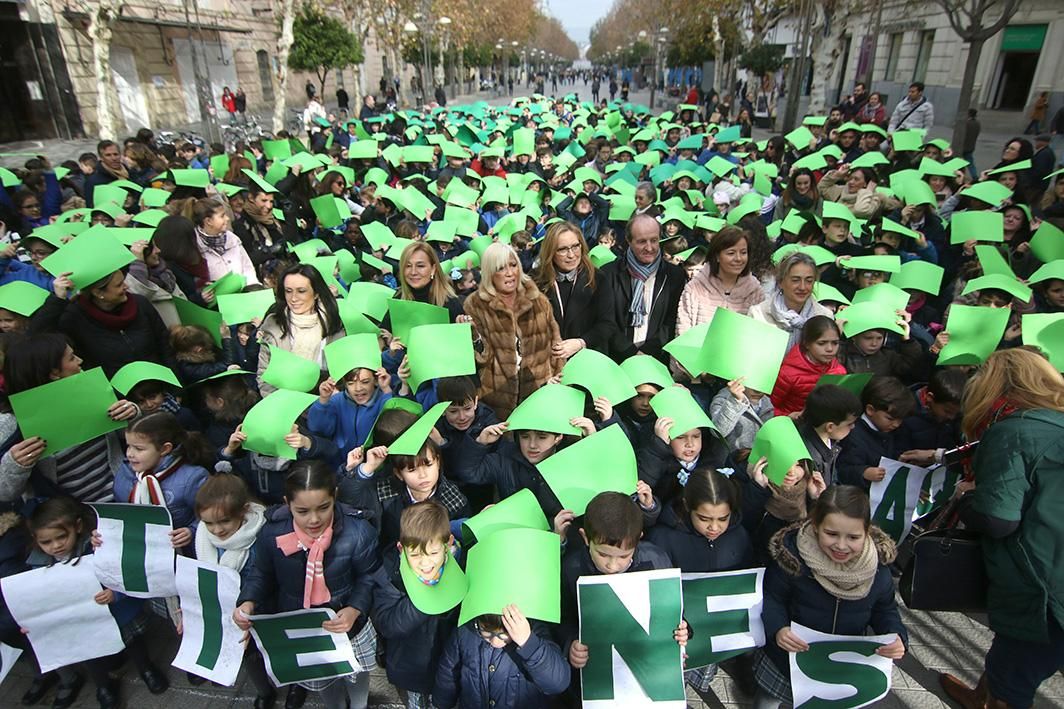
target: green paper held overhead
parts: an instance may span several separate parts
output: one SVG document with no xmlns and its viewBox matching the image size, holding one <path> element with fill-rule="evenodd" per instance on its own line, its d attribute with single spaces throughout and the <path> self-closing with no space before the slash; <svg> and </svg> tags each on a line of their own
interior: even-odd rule
<svg viewBox="0 0 1064 709">
<path fill-rule="evenodd" d="M 630 494 L 635 492 L 637 480 L 637 470 L 635 453 L 627 436 L 619 425 L 615 423 L 555 453 L 539 463 L 536 467 L 563 507 L 579 517 L 583 515 L 589 502 L 599 493 L 609 491 Z"/>
<path fill-rule="evenodd" d="M 411 373 L 409 384 L 415 392 L 427 381 L 446 376 L 472 375 L 477 371 L 472 341 L 472 327 L 470 323 L 418 325 L 410 331 L 407 347 L 407 355 Z"/>
<path fill-rule="evenodd" d="M 196 325 L 204 328 L 212 337 L 216 346 L 221 347 L 222 343 L 221 326 L 224 318 L 223 314 L 202 307 L 182 298 L 173 298 L 172 302 L 183 325 Z"/>
<path fill-rule="evenodd" d="M 29 317 L 41 307 L 51 293 L 27 281 L 12 281 L 0 287 L 0 308 L 4 309 L 25 317 Z"/>
<path fill-rule="evenodd" d="M 860 397 L 864 388 L 874 375 L 871 372 L 863 373 L 836 375 L 823 375 L 817 381 L 815 386 L 818 387 L 824 385 L 835 385 L 848 390 Z"/>
<path fill-rule="evenodd" d="M 270 361 L 262 376 L 263 381 L 280 389 L 284 389 L 300 392 L 309 392 L 317 387 L 320 371 L 318 363 L 303 358 L 279 347 L 270 346 Z"/>
<path fill-rule="evenodd" d="M 463 600 L 468 590 L 468 580 L 465 574 L 448 549 L 441 576 L 431 585 L 424 583 L 408 561 L 405 554 L 400 554 L 399 565 L 401 578 L 410 600 L 417 610 L 427 615 L 438 615 L 448 612 Z"/>
<path fill-rule="evenodd" d="M 329 376 L 338 383 L 352 370 L 364 368 L 375 372 L 382 367 L 381 353 L 378 339 L 375 328 L 373 333 L 351 334 L 324 346 L 324 354 L 328 369 Z"/>
<path fill-rule="evenodd" d="M 678 363 L 683 366 L 692 377 L 697 377 L 703 373 L 702 349 L 710 324 L 709 322 L 704 322 L 689 329 L 666 344 L 663 349 L 675 358 Z"/>
<path fill-rule="evenodd" d="M 593 398 L 605 397 L 613 407 L 635 396 L 636 392 L 628 383 L 623 371 L 612 359 L 602 353 L 589 349 L 583 349 L 570 358 L 563 368 L 561 382 L 565 385 L 578 385 L 588 390 Z"/>
<path fill-rule="evenodd" d="M 501 530 L 515 528 L 524 528 L 545 531 L 550 529 L 548 522 L 533 492 L 529 488 L 524 488 L 468 519 L 462 525 L 462 543 L 467 547 Z"/>
<path fill-rule="evenodd" d="M 400 397 L 395 396 L 385 401 L 371 427 L 363 446 L 367 450 L 373 446 L 373 432 L 381 416 L 385 411 L 394 410 L 404 411 L 416 417 L 421 416 L 424 410 L 421 404 L 416 401 Z"/>
<path fill-rule="evenodd" d="M 221 278 L 207 285 L 204 289 L 206 291 L 213 291 L 216 297 L 241 292 L 246 287 L 246 278 L 241 274 L 234 272 L 230 272 Z"/>
<path fill-rule="evenodd" d="M 342 299 L 337 302 L 339 313 L 346 335 L 370 334 L 376 337 L 380 331 L 379 325 L 373 322 L 360 311 L 355 304 L 349 302 L 345 299 Z"/>
<path fill-rule="evenodd" d="M 763 457 L 767 459 L 766 474 L 770 481 L 778 485 L 782 483 L 789 469 L 800 461 L 811 457 L 792 419 L 786 416 L 777 416 L 766 422 L 756 433 L 749 459 L 753 463 Z"/>
<path fill-rule="evenodd" d="M 745 386 L 766 393 L 772 391 L 787 349 L 788 334 L 774 326 L 734 312 L 724 308 L 719 308 L 715 311 L 704 339 L 701 353 L 702 371 L 729 381 L 743 376 Z"/>
<path fill-rule="evenodd" d="M 434 427 L 451 402 L 447 401 L 441 401 L 425 412 L 398 437 L 388 448 L 388 455 L 394 455 L 415 456 L 419 453 Z"/>
<path fill-rule="evenodd" d="M 111 379 L 111 386 L 122 395 L 126 396 L 133 387 L 144 381 L 158 381 L 167 383 L 179 389 L 181 385 L 173 371 L 168 367 L 153 362 L 143 361 L 136 361 L 128 364 L 119 369 Z"/>
<path fill-rule="evenodd" d="M 270 290 L 261 290 L 245 293 L 238 293 L 218 296 L 217 301 L 219 310 L 225 322 L 230 325 L 236 325 L 264 318 L 267 312 L 276 300 L 274 292 Z"/>
<path fill-rule="evenodd" d="M 560 384 L 548 384 L 539 388 L 515 408 L 508 420 L 510 430 L 534 430 L 580 436 L 582 431 L 568 422 L 573 418 L 583 416 L 585 395 L 582 391 Z"/>
<path fill-rule="evenodd" d="M 999 212 L 979 211 L 967 211 L 963 212 L 955 212 L 952 216 L 950 224 L 950 245 L 962 244 L 970 240 L 989 242 L 1004 242 L 1003 214 Z"/>
<path fill-rule="evenodd" d="M 950 307 L 945 331 L 949 334 L 949 341 L 939 354 L 937 362 L 938 366 L 953 365 L 979 365 L 997 348 L 1004 333 L 1011 310 L 1004 308 L 994 308 L 970 306 L 955 304 Z"/>
<path fill-rule="evenodd" d="M 867 301 L 854 304 L 836 314 L 836 320 L 842 324 L 843 334 L 847 337 L 852 337 L 872 329 L 882 329 L 904 335 L 904 330 L 898 323 L 900 316 L 891 307 L 875 301 Z"/>
<path fill-rule="evenodd" d="M 1064 259 L 1064 232 L 1049 221 L 1044 220 L 1031 238 L 1030 245 L 1031 252 L 1043 263 Z"/>
<path fill-rule="evenodd" d="M 406 344 L 412 329 L 422 325 L 445 324 L 449 323 L 449 314 L 446 308 L 416 301 L 403 300 L 395 298 L 387 301 L 391 324 L 392 334 L 402 342 Z"/>
<path fill-rule="evenodd" d="M 242 448 L 269 456 L 293 460 L 297 459 L 297 451 L 284 441 L 284 437 L 289 434 L 296 420 L 318 397 L 313 394 L 279 389 L 261 400 L 248 411 L 242 425 L 242 431 L 248 436 Z"/>
<path fill-rule="evenodd" d="M 672 418 L 673 423 L 669 430 L 670 441 L 692 430 L 702 428 L 716 429 L 711 419 L 695 400 L 687 389 L 677 386 L 668 386 L 651 398 L 650 405 L 659 418 Z"/>
<path fill-rule="evenodd" d="M 673 382 L 671 374 L 666 366 L 653 356 L 638 354 L 627 358 L 620 366 L 634 389 L 644 384 L 651 384 L 663 389 L 672 386 Z"/>
<path fill-rule="evenodd" d="M 469 587 L 462 604 L 458 621 L 460 625 L 486 613 L 499 614 L 506 605 L 516 604 L 525 617 L 548 622 L 559 622 L 560 616 L 561 558 L 560 537 L 552 532 L 521 528 L 498 530 L 469 549 L 466 571 Z"/>
<path fill-rule="evenodd" d="M 1023 344 L 1038 347 L 1049 359 L 1052 365 L 1059 371 L 1064 372 L 1064 313 L 1038 313 L 1034 314 L 1024 314 L 1021 319 Z"/>
<path fill-rule="evenodd" d="M 83 289 L 103 279 L 119 270 L 134 260 L 133 254 L 115 238 L 109 234 L 100 232 L 84 238 L 78 237 L 69 242 L 54 253 L 41 261 L 41 266 L 56 277 L 69 272 L 71 280 L 78 289 Z"/>
<path fill-rule="evenodd" d="M 383 319 L 389 308 L 389 302 L 397 293 L 386 285 L 369 282 L 360 282 L 352 284 L 345 299 L 347 303 L 354 305 L 359 311 L 378 321 Z"/>
<path fill-rule="evenodd" d="M 11 395 L 9 401 L 24 440 L 37 435 L 47 443 L 43 456 L 48 456 L 113 431 L 126 428 L 125 421 L 113 421 L 107 414 L 108 408 L 117 401 L 113 390 L 101 368 L 97 367 Z"/>
</svg>

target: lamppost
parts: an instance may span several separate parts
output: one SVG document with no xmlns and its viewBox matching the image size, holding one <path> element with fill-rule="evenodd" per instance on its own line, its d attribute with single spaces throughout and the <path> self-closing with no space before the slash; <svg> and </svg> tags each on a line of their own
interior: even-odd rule
<svg viewBox="0 0 1064 709">
<path fill-rule="evenodd" d="M 451 18 L 442 15 L 436 22 L 442 28 L 441 32 L 443 37 L 441 60 L 444 85 L 449 87 L 452 100 L 457 97 L 455 82 L 448 79 L 447 66 L 447 53 L 449 49 L 449 44 L 450 26 L 452 22 Z M 454 66 L 452 60 L 452 76 Z"/>
<path fill-rule="evenodd" d="M 403 27 L 403 31 L 411 35 L 415 34 L 420 32 L 423 58 L 423 64 L 421 69 L 422 75 L 421 83 L 422 85 L 422 103 L 428 103 L 428 99 L 433 88 L 433 78 L 431 62 L 431 56 L 429 52 L 428 35 L 427 27 L 420 27 L 412 21 L 407 21 Z M 415 15 L 415 19 L 423 19 L 420 13 Z"/>
<path fill-rule="evenodd" d="M 650 99 L 650 108 L 653 109 L 655 105 L 655 96 L 659 78 L 659 56 L 667 40 L 668 27 L 660 27 L 656 35 L 656 40 L 652 49 L 653 53 L 653 70 L 654 76 L 651 84 Z M 640 37 L 646 37 L 645 31 L 640 31 Z"/>
</svg>

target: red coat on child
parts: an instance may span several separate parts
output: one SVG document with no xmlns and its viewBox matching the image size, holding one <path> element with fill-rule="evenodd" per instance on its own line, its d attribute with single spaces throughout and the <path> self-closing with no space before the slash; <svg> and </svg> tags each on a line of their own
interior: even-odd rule
<svg viewBox="0 0 1064 709">
<path fill-rule="evenodd" d="M 799 345 L 795 345 L 787 354 L 782 362 L 779 374 L 770 396 L 776 416 L 787 415 L 802 410 L 809 394 L 815 387 L 817 381 L 826 374 L 839 375 L 848 373 L 836 358 L 826 365 L 813 362 L 801 350 Z"/>
</svg>

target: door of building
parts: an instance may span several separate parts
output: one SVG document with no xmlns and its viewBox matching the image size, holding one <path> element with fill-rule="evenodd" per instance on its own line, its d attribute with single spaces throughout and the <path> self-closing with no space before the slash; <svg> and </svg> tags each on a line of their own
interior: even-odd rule
<svg viewBox="0 0 1064 709">
<path fill-rule="evenodd" d="M 1047 25 L 1014 25 L 1006 27 L 1003 33 L 1001 45 L 1001 52 L 996 65 L 991 94 L 990 108 L 1004 110 L 1024 110 L 1029 102 L 1029 98 L 1046 33 Z"/>
</svg>

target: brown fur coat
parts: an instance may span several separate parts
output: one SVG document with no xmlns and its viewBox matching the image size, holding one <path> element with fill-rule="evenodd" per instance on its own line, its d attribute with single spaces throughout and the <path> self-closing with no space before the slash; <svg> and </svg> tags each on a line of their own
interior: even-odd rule
<svg viewBox="0 0 1064 709">
<path fill-rule="evenodd" d="M 481 288 L 468 296 L 464 303 L 464 312 L 472 318 L 475 330 L 483 340 L 482 350 L 475 355 L 481 382 L 480 395 L 485 404 L 493 408 L 500 420 L 505 420 L 518 403 L 561 371 L 564 361 L 552 356 L 551 346 L 560 340 L 560 333 L 549 302 L 530 279 L 525 279 L 518 287 L 513 310 L 498 296 L 493 297 Z"/>
</svg>

